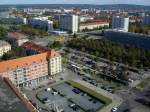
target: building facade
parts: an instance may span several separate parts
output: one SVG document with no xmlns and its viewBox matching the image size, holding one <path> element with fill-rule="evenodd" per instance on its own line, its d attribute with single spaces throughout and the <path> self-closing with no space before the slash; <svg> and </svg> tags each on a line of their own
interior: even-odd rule
<svg viewBox="0 0 150 112">
<path fill-rule="evenodd" d="M 29 39 L 29 36 L 18 32 L 9 32 L 7 38 L 5 40 L 9 42 L 12 46 L 20 46 L 24 43 L 29 41 L 28 37 Z"/>
<path fill-rule="evenodd" d="M 77 15 L 60 15 L 59 21 L 60 25 L 60 29 L 63 31 L 67 31 L 71 33 L 75 33 L 78 32 L 78 28 L 79 22 L 78 23 L 79 19 Z"/>
<path fill-rule="evenodd" d="M 44 80 L 53 78 L 56 74 L 61 72 L 62 71 L 61 60 L 61 55 L 53 50 L 51 50 L 51 51 L 26 57 L 10 60 L 2 62 L 0 62 L 0 75 L 2 78 L 6 77 L 10 79 L 16 86 L 26 86 L 33 87 L 40 82 Z"/>
<path fill-rule="evenodd" d="M 94 17 L 86 16 L 80 16 L 80 22 L 85 22 L 89 20 L 94 20 Z"/>
<path fill-rule="evenodd" d="M 115 29 L 121 31 L 128 32 L 129 24 L 129 18 L 127 18 L 119 16 L 113 16 L 112 21 L 112 29 Z"/>
<path fill-rule="evenodd" d="M 148 15 L 146 16 L 144 16 L 143 20 L 143 24 L 146 25 L 150 25 L 150 16 Z"/>
<path fill-rule="evenodd" d="M 3 56 L 4 53 L 6 53 L 11 50 L 11 46 L 8 42 L 1 40 L 0 41 L 0 57 Z"/>
<path fill-rule="evenodd" d="M 22 44 L 21 47 L 23 47 L 25 50 L 27 54 L 28 55 L 30 55 L 42 53 L 52 50 L 50 48 L 39 45 L 36 44 L 32 42 L 26 42 Z"/>
<path fill-rule="evenodd" d="M 124 44 L 128 44 L 139 48 L 148 49 L 149 51 L 150 47 L 150 36 L 148 35 L 139 34 L 135 33 L 127 32 L 122 32 L 114 30 L 105 30 L 104 33 L 105 38 L 106 38 L 114 42 L 115 42 L 119 43 L 117 42 Z"/>
<path fill-rule="evenodd" d="M 79 25 L 79 31 L 81 31 L 85 29 L 90 29 L 91 30 L 95 28 L 103 27 L 107 26 L 105 27 L 109 27 L 109 23 L 108 22 L 94 21 L 95 22 L 82 23 Z"/>
<path fill-rule="evenodd" d="M 49 31 L 53 30 L 53 21 L 48 20 L 48 17 L 38 17 L 36 18 L 28 19 L 28 25 L 29 23 L 32 27 L 46 29 L 44 30 Z"/>
</svg>

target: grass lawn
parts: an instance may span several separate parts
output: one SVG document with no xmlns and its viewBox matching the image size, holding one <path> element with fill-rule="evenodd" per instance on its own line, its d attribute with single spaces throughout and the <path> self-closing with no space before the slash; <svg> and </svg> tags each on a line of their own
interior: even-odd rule
<svg viewBox="0 0 150 112">
<path fill-rule="evenodd" d="M 142 82 L 137 85 L 138 88 L 142 89 L 149 83 L 150 79 L 150 77 L 146 78 L 142 81 Z"/>
<path fill-rule="evenodd" d="M 106 104 L 105 105 L 105 106 L 110 105 L 108 104 L 112 103 L 112 100 L 100 94 L 95 91 L 90 89 L 87 87 L 86 87 L 79 83 L 71 80 L 67 81 L 67 83 L 71 85 L 72 85 L 72 86 L 77 88 L 83 91 L 96 98 Z"/>
</svg>

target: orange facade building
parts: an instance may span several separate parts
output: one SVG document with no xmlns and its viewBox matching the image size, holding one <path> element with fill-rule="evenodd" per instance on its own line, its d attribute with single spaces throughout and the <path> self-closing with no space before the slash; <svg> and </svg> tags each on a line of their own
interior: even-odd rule
<svg viewBox="0 0 150 112">
<path fill-rule="evenodd" d="M 61 72 L 62 71 L 61 60 L 61 55 L 55 51 L 54 50 L 50 50 L 50 51 L 43 53 L 34 55 L 21 58 L 11 60 L 0 62 L 0 75 L 3 79 L 3 77 L 8 77 L 15 85 L 20 86 L 33 86 L 42 81 L 49 78 L 54 77 L 54 75 Z"/>
</svg>

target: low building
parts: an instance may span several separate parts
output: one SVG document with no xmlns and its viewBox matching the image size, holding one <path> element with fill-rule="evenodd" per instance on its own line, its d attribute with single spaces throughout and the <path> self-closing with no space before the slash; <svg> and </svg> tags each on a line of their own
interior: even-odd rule
<svg viewBox="0 0 150 112">
<path fill-rule="evenodd" d="M 55 51 L 53 50 L 52 50 L 44 53 L 34 55 L 21 58 L 11 60 L 0 62 L 0 76 L 3 78 L 10 78 L 8 79 L 12 81 L 13 85 L 14 84 L 17 86 L 26 86 L 33 87 L 37 85 L 40 82 L 44 80 L 53 78 L 54 76 L 62 71 L 61 60 L 61 55 Z"/>
<path fill-rule="evenodd" d="M 109 23 L 104 21 L 98 20 L 94 21 L 87 22 L 81 23 L 80 23 L 79 27 L 79 31 L 81 31 L 85 29 L 90 29 L 90 30 L 101 27 L 106 27 L 104 26 L 109 27 Z"/>
<path fill-rule="evenodd" d="M 0 18 L 1 21 L 5 23 L 16 24 L 26 24 L 27 23 L 27 19 L 22 17 L 3 17 L 5 18 Z"/>
<path fill-rule="evenodd" d="M 141 34 L 128 32 L 123 32 L 115 30 L 105 30 L 104 33 L 105 38 L 109 39 L 110 40 L 118 43 L 118 42 L 123 44 L 127 44 L 140 48 L 148 49 L 149 51 L 150 47 L 150 36 L 148 35 Z"/>
<path fill-rule="evenodd" d="M 27 55 L 30 55 L 42 53 L 52 50 L 50 48 L 39 45 L 36 44 L 31 42 L 26 42 L 21 45 L 26 51 Z"/>
<path fill-rule="evenodd" d="M 7 37 L 6 40 L 14 46 L 20 46 L 24 43 L 30 40 L 28 39 L 29 37 L 29 36 L 21 33 L 15 32 L 9 32 Z"/>
<path fill-rule="evenodd" d="M 89 20 L 93 20 L 94 18 L 90 16 L 80 16 L 80 22 L 85 22 Z"/>
<path fill-rule="evenodd" d="M 54 31 L 50 31 L 48 32 L 56 35 L 67 36 L 68 35 L 66 31 L 52 30 Z"/>
<path fill-rule="evenodd" d="M 6 53 L 11 50 L 11 46 L 8 42 L 1 40 L 0 41 L 0 57 L 3 56 L 4 53 Z"/>
</svg>

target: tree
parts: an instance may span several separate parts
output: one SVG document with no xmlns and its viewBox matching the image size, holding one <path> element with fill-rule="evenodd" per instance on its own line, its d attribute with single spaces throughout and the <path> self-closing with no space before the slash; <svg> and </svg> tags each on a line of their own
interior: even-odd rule
<svg viewBox="0 0 150 112">
<path fill-rule="evenodd" d="M 20 29 L 21 29 L 21 31 L 27 34 L 31 35 L 35 36 L 33 35 L 43 36 L 47 36 L 48 34 L 48 32 L 44 30 L 47 30 L 45 29 L 40 29 L 36 28 L 38 29 L 31 27 L 33 26 L 27 25 L 22 25 Z M 38 27 L 38 26 L 37 25 L 37 27 Z"/>
<path fill-rule="evenodd" d="M 68 45 L 66 46 L 76 49 L 81 50 L 96 56 L 108 59 L 112 61 L 116 61 L 132 66 L 140 68 L 149 67 L 150 65 L 150 50 L 141 49 L 139 48 L 135 48 L 134 46 L 121 44 L 112 42 L 112 41 L 100 39 L 91 39 L 75 38 L 71 39 L 73 40 L 68 41 Z"/>
<path fill-rule="evenodd" d="M 50 48 L 58 48 L 62 47 L 62 43 L 58 41 L 55 41 L 51 44 L 47 46 Z"/>
<path fill-rule="evenodd" d="M 56 29 L 58 29 L 60 25 L 59 22 L 60 21 L 54 20 L 53 23 L 53 27 Z"/>
<path fill-rule="evenodd" d="M 1 38 L 7 35 L 7 30 L 2 27 L 0 27 L 0 38 Z"/>
<path fill-rule="evenodd" d="M 73 38 L 77 38 L 77 36 L 74 32 L 73 37 Z"/>
<path fill-rule="evenodd" d="M 25 51 L 22 47 L 15 47 L 10 51 L 9 51 L 2 56 L 2 60 L 16 59 L 18 57 L 23 57 L 27 56 L 26 52 Z"/>
</svg>

